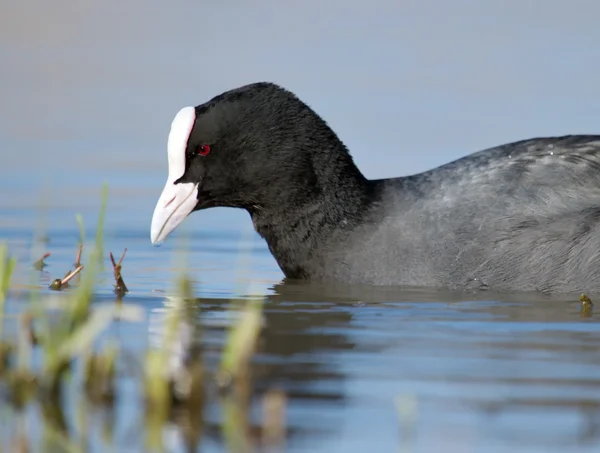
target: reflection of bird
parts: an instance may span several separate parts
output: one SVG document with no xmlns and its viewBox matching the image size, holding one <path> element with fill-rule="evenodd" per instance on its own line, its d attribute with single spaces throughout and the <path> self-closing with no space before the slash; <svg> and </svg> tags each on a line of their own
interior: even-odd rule
<svg viewBox="0 0 600 453">
<path fill-rule="evenodd" d="M 184 371 L 186 362 L 193 343 L 193 326 L 185 319 L 181 319 L 174 331 L 174 336 L 170 339 L 171 343 L 168 352 L 169 358 L 167 368 L 165 372 L 168 376 L 170 380 L 176 380 L 180 373 Z M 164 308 L 155 308 L 150 310 L 149 317 L 149 340 L 151 345 L 159 350 L 163 347 L 166 340 L 166 331 L 168 323 L 167 316 L 178 316 L 173 312 L 182 308 L 177 305 L 178 298 L 167 297 L 164 304 Z"/>
<path fill-rule="evenodd" d="M 524 140 L 479 152 L 423 173 L 391 179 L 368 180 L 360 173 L 343 143 L 320 117 L 293 94 L 271 83 L 258 83 L 228 91 L 199 106 L 182 108 L 173 121 L 168 141 L 169 176 L 152 218 L 151 241 L 160 244 L 191 211 L 219 206 L 243 208 L 250 213 L 255 229 L 265 240 L 284 274 L 290 278 L 384 285 L 392 284 L 457 288 L 487 287 L 499 290 L 588 291 L 600 290 L 600 136 L 572 136 Z"/>
</svg>

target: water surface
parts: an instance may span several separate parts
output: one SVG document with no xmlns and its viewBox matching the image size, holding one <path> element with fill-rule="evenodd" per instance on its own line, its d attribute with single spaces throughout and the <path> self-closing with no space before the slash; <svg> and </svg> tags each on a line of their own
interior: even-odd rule
<svg viewBox="0 0 600 453">
<path fill-rule="evenodd" d="M 110 331 L 133 357 L 142 357 L 147 347 L 161 342 L 160 325 L 169 306 L 167 298 L 174 278 L 183 268 L 193 280 L 202 314 L 198 319 L 204 326 L 206 347 L 215 360 L 222 348 L 224 328 L 233 322 L 226 309 L 229 303 L 241 303 L 249 294 L 266 296 L 263 331 L 255 363 L 257 395 L 271 388 L 283 389 L 288 396 L 287 419 L 287 451 L 388 451 L 404 447 L 406 451 L 481 451 L 576 452 L 597 451 L 600 441 L 600 333 L 597 316 L 581 317 L 577 297 L 549 298 L 534 295 L 504 296 L 487 293 L 459 294 L 404 288 L 384 288 L 286 283 L 262 240 L 248 228 L 224 221 L 218 225 L 202 223 L 194 230 L 186 229 L 159 249 L 149 245 L 147 222 L 131 225 L 116 199 L 108 213 L 105 247 L 117 255 L 128 247 L 123 273 L 130 290 L 124 301 L 142 306 L 146 316 L 143 322 L 114 325 Z M 11 220 L 0 227 L 0 237 L 7 240 L 19 260 L 16 288 L 6 309 L 11 317 L 28 307 L 27 289 L 19 289 L 29 281 L 32 246 L 53 252 L 44 271 L 37 273 L 37 284 L 51 299 L 61 296 L 44 289 L 51 279 L 63 274 L 73 263 L 78 233 L 73 213 L 55 209 L 5 207 L 3 218 Z M 120 395 L 116 408 L 111 451 L 145 451 L 141 432 L 143 409 L 139 396 L 139 381 L 125 374 L 119 380 Z M 0 435 L 3 446 L 22 428 L 33 441 L 41 435 L 42 422 L 40 412 L 33 406 L 20 415 L 6 409 Z M 201 443 L 201 451 L 222 451 L 218 412 L 209 412 Z M 182 428 L 175 426 L 165 428 L 162 436 L 169 452 L 185 451 Z M 73 437 L 77 438 L 78 391 L 71 390 L 65 416 Z M 108 269 L 97 289 L 95 304 L 115 300 Z M 91 451 L 103 451 L 99 419 L 90 435 Z M 36 224 L 45 224 L 46 244 L 34 240 Z M 127 202 L 142 207 L 147 198 L 131 193 L 126 196 Z M 178 244 L 187 246 L 187 254 L 177 253 Z M 111 180 L 118 189 L 121 181 L 116 173 Z M 16 331 L 10 321 L 7 334 Z M 243 214 L 238 221 L 250 224 Z M 96 219 L 90 211 L 89 224 Z"/>
</svg>

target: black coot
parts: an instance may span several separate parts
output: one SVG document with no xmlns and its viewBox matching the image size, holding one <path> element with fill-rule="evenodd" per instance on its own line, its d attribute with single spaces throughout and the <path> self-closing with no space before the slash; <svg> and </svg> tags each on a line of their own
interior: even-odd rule
<svg viewBox="0 0 600 453">
<path fill-rule="evenodd" d="M 529 290 L 564 292 L 600 290 L 600 136 L 579 135 L 525 140 L 481 151 L 432 170 L 407 177 L 373 180 L 366 179 L 355 165 L 347 149 L 326 122 L 293 94 L 272 83 L 257 83 L 228 91 L 197 107 L 184 107 L 174 118 L 168 140 L 169 176 L 152 218 L 151 241 L 159 244 L 192 211 L 219 206 L 243 208 L 249 213 L 256 230 L 264 239 L 287 278 L 383 285 L 411 285 L 459 289 L 483 287 L 502 291 Z"/>
</svg>

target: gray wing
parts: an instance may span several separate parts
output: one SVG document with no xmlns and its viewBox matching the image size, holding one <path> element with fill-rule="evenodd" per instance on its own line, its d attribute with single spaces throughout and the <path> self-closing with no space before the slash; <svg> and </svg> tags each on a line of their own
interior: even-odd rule
<svg viewBox="0 0 600 453">
<path fill-rule="evenodd" d="M 417 185 L 422 185 L 424 190 L 429 189 L 430 196 L 441 189 L 443 195 L 445 190 L 463 195 L 468 199 L 488 197 L 492 193 L 496 193 L 500 196 L 505 195 L 525 196 L 541 192 L 557 193 L 562 198 L 567 191 L 576 189 L 576 193 L 566 195 L 575 196 L 583 196 L 581 189 L 596 191 L 600 189 L 600 136 L 566 136 L 562 137 L 530 139 L 484 150 L 414 177 Z"/>
<path fill-rule="evenodd" d="M 371 244 L 387 244 L 386 250 L 365 251 L 374 257 L 384 255 L 387 266 L 396 265 L 397 272 L 387 271 L 388 280 L 403 280 L 399 283 L 453 286 L 460 287 L 474 281 L 501 290 L 583 291 L 600 288 L 600 136 L 568 136 L 553 138 L 541 138 L 512 143 L 479 152 L 430 171 L 388 183 L 381 202 L 387 212 L 384 221 L 374 234 Z M 396 184 L 402 185 L 404 190 L 393 189 Z M 383 264 L 378 271 L 386 273 Z M 399 263 L 398 255 L 405 259 Z"/>
</svg>

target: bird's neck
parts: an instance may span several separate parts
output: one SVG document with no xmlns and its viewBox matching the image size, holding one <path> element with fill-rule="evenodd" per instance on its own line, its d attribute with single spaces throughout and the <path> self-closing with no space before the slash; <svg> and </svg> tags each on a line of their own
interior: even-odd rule
<svg viewBox="0 0 600 453">
<path fill-rule="evenodd" d="M 363 220 L 367 216 L 371 202 L 371 185 L 355 166 L 355 171 L 346 171 L 317 175 L 317 183 L 316 190 L 311 190 L 309 197 L 303 199 L 301 203 L 296 200 L 283 200 L 277 205 L 248 209 L 256 231 L 267 243 L 270 250 L 286 277 L 298 279 L 308 279 L 324 273 L 324 268 L 333 256 L 340 251 L 350 234 Z"/>
</svg>

